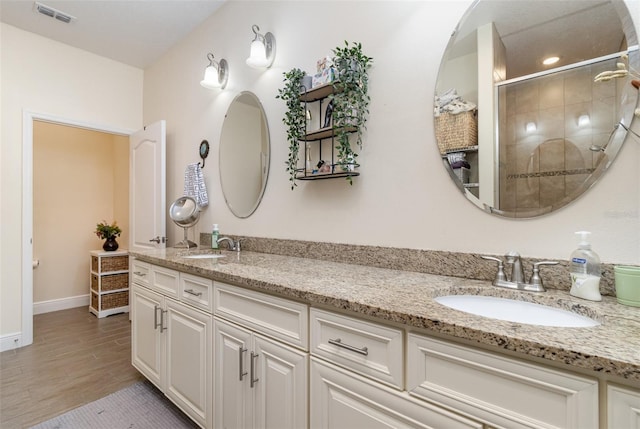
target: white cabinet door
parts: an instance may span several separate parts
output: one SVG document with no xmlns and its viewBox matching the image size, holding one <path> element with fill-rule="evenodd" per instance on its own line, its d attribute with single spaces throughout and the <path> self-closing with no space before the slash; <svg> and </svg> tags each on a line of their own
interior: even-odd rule
<svg viewBox="0 0 640 429">
<path fill-rule="evenodd" d="M 163 360 L 164 356 L 163 347 L 163 338 L 157 326 L 160 321 L 163 300 L 162 296 L 139 286 L 132 283 L 130 302 L 131 300 L 132 342 L 132 364 L 143 374 L 160 389 L 163 390 Z"/>
<path fill-rule="evenodd" d="M 608 409 L 608 429 L 640 429 L 640 390 L 633 390 L 629 388 L 607 385 Z"/>
<path fill-rule="evenodd" d="M 215 393 L 215 427 L 229 429 L 271 428 L 278 429 L 293 429 L 307 427 L 308 405 L 307 381 L 308 358 L 306 353 L 285 345 L 275 340 L 267 338 L 229 322 L 215 319 L 214 324 L 215 371 L 214 375 Z"/>
<path fill-rule="evenodd" d="M 214 347 L 215 353 L 214 364 L 215 406 L 214 412 L 216 428 L 232 429 L 236 428 L 243 429 L 252 427 L 251 408 L 249 390 L 249 360 L 248 356 L 252 332 L 223 321 L 214 319 Z"/>
<path fill-rule="evenodd" d="M 483 425 L 424 402 L 413 399 L 405 392 L 401 392 L 312 357 L 311 361 L 310 428 L 317 428 L 328 429 L 429 428 L 439 429 L 472 428 L 481 429 Z"/>
<path fill-rule="evenodd" d="M 253 359 L 252 365 L 254 369 L 249 375 L 253 374 L 254 427 L 260 429 L 267 428 L 290 429 L 303 428 L 307 426 L 308 404 L 308 385 L 307 381 L 308 365 L 308 358 L 307 354 L 262 336 L 254 334 L 249 359 Z"/>
<path fill-rule="evenodd" d="M 492 426 L 511 428 L 555 428 L 594 429 L 599 427 L 598 386 L 597 380 L 465 346 L 417 334 L 409 334 L 407 350 L 407 389 L 411 394 L 452 409 Z"/>
<path fill-rule="evenodd" d="M 194 420 L 206 428 L 212 428 L 212 410 L 213 406 L 212 389 L 213 384 L 212 373 L 212 316 L 167 298 L 166 303 L 165 328 L 166 356 L 166 371 L 165 394 L 188 415 Z"/>
</svg>

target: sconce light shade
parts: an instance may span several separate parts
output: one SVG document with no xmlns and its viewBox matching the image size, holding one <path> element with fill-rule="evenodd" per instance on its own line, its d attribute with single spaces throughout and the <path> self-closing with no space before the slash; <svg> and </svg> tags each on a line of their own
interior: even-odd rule
<svg viewBox="0 0 640 429">
<path fill-rule="evenodd" d="M 275 57 L 275 53 L 276 47 L 275 42 L 275 38 L 272 33 L 268 32 L 264 35 L 259 33 L 259 27 L 253 24 L 252 29 L 255 35 L 254 39 L 251 44 L 250 56 L 247 58 L 246 63 L 249 67 L 260 69 L 268 68 L 273 64 Z"/>
<path fill-rule="evenodd" d="M 205 69 L 204 79 L 199 83 L 204 87 L 210 89 L 225 89 L 228 79 L 228 64 L 225 59 L 221 59 L 219 62 L 214 60 L 214 55 L 210 53 L 206 55 L 210 63 Z"/>
<path fill-rule="evenodd" d="M 579 116 L 578 121 L 578 126 L 581 127 L 588 126 L 590 123 L 590 116 L 587 114 L 583 114 Z"/>
</svg>

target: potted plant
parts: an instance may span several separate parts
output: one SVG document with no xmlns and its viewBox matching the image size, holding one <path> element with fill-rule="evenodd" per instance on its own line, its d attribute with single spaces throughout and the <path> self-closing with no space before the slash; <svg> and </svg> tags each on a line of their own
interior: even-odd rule
<svg viewBox="0 0 640 429">
<path fill-rule="evenodd" d="M 278 90 L 278 94 L 275 98 L 280 98 L 286 102 L 287 108 L 283 121 L 287 128 L 287 140 L 289 143 L 289 153 L 287 163 L 287 171 L 290 175 L 291 189 L 297 186 L 295 180 L 298 161 L 299 146 L 299 142 L 306 132 L 306 113 L 303 105 L 299 99 L 302 87 L 302 81 L 306 73 L 298 68 L 294 68 L 288 72 L 284 72 L 284 87 Z"/>
<path fill-rule="evenodd" d="M 338 81 L 334 82 L 334 92 L 331 97 L 333 105 L 333 122 L 334 136 L 337 141 L 338 157 L 338 165 L 345 171 L 352 171 L 356 164 L 357 153 L 352 150 L 350 135 L 354 134 L 356 143 L 361 150 L 362 146 L 362 136 L 366 123 L 370 98 L 368 94 L 368 72 L 374 58 L 364 55 L 361 43 L 353 43 L 350 47 L 349 42 L 345 41 L 345 47 L 337 47 L 333 50 L 334 56 L 333 62 L 337 72 Z M 351 182 L 351 177 L 347 177 L 347 179 Z"/>
<path fill-rule="evenodd" d="M 96 227 L 95 233 L 100 239 L 104 239 L 106 240 L 102 247 L 106 251 L 113 251 L 117 250 L 119 246 L 115 238 L 120 236 L 122 231 L 115 220 L 112 224 L 109 224 L 105 221 L 97 224 Z"/>
</svg>

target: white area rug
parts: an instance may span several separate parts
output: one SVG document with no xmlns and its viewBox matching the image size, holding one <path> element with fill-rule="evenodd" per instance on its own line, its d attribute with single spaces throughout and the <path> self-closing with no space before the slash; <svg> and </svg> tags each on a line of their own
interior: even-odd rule
<svg viewBox="0 0 640 429">
<path fill-rule="evenodd" d="M 142 381 L 93 402 L 80 407 L 35 426 L 31 429 L 163 429 L 197 428 L 198 426 L 187 417 L 158 390 L 149 381 Z"/>
</svg>

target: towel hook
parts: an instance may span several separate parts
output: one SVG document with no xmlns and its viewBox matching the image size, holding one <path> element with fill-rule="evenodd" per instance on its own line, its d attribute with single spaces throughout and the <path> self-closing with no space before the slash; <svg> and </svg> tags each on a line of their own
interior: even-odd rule
<svg viewBox="0 0 640 429">
<path fill-rule="evenodd" d="M 201 145 L 200 143 L 199 153 L 202 160 L 202 165 L 199 167 L 204 168 L 205 164 L 205 160 L 208 156 L 209 152 L 209 144 L 207 140 L 202 140 Z"/>
</svg>

